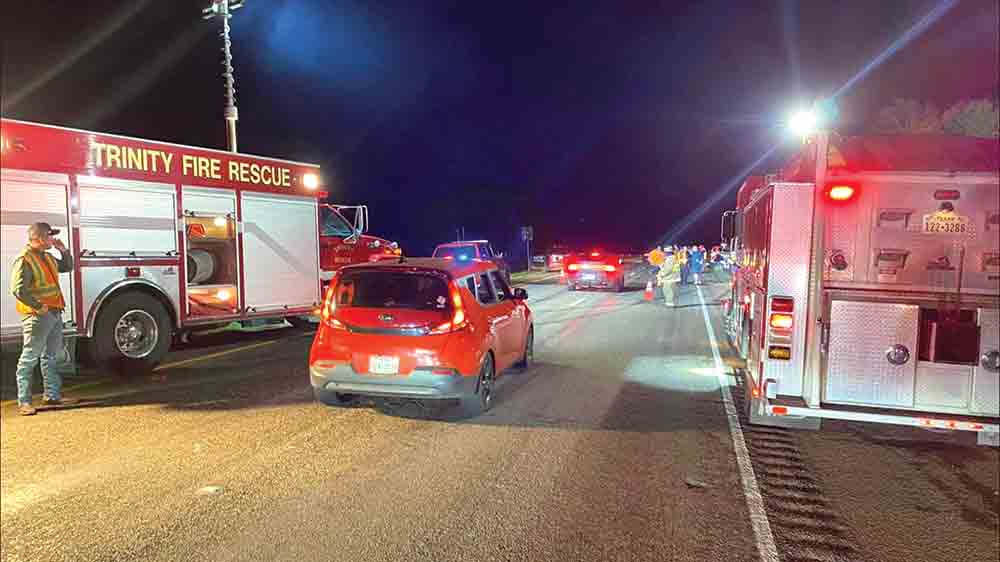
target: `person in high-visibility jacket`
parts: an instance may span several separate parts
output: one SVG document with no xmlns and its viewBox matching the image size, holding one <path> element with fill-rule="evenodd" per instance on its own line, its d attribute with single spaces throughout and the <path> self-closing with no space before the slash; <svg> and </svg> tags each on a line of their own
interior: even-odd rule
<svg viewBox="0 0 1000 562">
<path fill-rule="evenodd" d="M 61 392 L 62 380 L 57 368 L 58 356 L 63 347 L 63 330 L 62 313 L 66 305 L 59 283 L 59 273 L 71 272 L 73 268 L 72 256 L 60 240 L 52 238 L 60 232 L 46 223 L 40 222 L 31 225 L 28 230 L 28 245 L 14 262 L 11 277 L 11 291 L 16 300 L 16 310 L 22 317 L 23 345 L 16 371 L 19 411 L 21 415 L 34 415 L 36 411 L 32 404 L 32 375 L 36 364 L 40 361 L 44 385 L 43 405 L 59 405 L 63 403 Z M 46 251 L 54 247 L 60 252 L 60 259 L 56 258 Z"/>
<path fill-rule="evenodd" d="M 658 273 L 658 284 L 661 286 L 666 306 L 672 307 L 676 305 L 680 278 L 679 267 L 676 254 L 672 249 L 668 248 L 662 265 Z"/>
</svg>

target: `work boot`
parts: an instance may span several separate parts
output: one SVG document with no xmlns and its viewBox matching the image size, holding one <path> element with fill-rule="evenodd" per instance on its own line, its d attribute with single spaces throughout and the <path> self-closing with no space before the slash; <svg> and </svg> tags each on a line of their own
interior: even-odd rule
<svg viewBox="0 0 1000 562">
<path fill-rule="evenodd" d="M 35 415 L 37 412 L 37 410 L 29 404 L 20 404 L 19 407 L 19 414 L 22 416 L 26 416 Z"/>
</svg>

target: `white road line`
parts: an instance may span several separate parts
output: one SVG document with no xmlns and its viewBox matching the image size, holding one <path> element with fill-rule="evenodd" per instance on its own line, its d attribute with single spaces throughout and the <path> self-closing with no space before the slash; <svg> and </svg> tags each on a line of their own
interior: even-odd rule
<svg viewBox="0 0 1000 562">
<path fill-rule="evenodd" d="M 583 297 L 571 303 L 566 307 L 568 308 L 573 308 L 577 306 L 582 304 L 588 300 L 588 297 Z"/>
<path fill-rule="evenodd" d="M 743 489 L 747 504 L 761 562 L 779 562 L 780 559 L 749 455 L 748 450 L 729 388 L 729 379 L 727 378 L 702 291 L 701 286 L 696 286 L 705 325 L 708 334 L 724 404 L 741 478 Z"/>
</svg>

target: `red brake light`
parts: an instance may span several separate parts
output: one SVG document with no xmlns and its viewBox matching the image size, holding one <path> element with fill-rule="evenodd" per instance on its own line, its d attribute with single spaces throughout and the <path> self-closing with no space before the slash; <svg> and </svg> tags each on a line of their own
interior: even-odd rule
<svg viewBox="0 0 1000 562">
<path fill-rule="evenodd" d="M 794 323 L 792 314 L 786 313 L 772 313 L 770 316 L 769 324 L 771 328 L 781 330 L 791 330 Z"/>
<path fill-rule="evenodd" d="M 449 285 L 449 291 L 452 303 L 452 318 L 448 321 L 440 324 L 427 333 L 434 335 L 444 334 L 460 330 L 464 328 L 468 325 L 468 320 L 458 286 L 452 281 Z"/>
<path fill-rule="evenodd" d="M 335 277 L 330 282 L 324 300 L 321 312 L 321 318 L 324 324 L 335 329 L 346 329 L 343 323 L 336 319 L 334 315 L 336 308 L 336 297 L 335 293 L 337 284 Z M 336 271 L 333 275 L 336 276 Z"/>
<path fill-rule="evenodd" d="M 934 193 L 934 200 L 958 200 L 960 197 L 960 192 L 957 190 L 936 190 Z"/>
<path fill-rule="evenodd" d="M 771 308 L 772 312 L 778 312 L 791 313 L 794 309 L 794 301 L 792 298 L 782 297 L 773 297 L 771 303 Z"/>
<path fill-rule="evenodd" d="M 829 186 L 826 191 L 826 194 L 829 199 L 836 202 L 845 202 L 853 198 L 856 192 L 855 186 L 837 184 Z"/>
</svg>

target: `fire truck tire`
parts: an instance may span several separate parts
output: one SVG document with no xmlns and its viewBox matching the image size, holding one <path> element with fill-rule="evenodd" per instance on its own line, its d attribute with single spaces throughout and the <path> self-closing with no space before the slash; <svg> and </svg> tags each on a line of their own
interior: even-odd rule
<svg viewBox="0 0 1000 562">
<path fill-rule="evenodd" d="M 81 338 L 78 340 L 76 349 L 77 353 L 76 359 L 79 365 L 83 367 L 90 368 L 97 366 L 95 346 L 93 340 L 89 338 Z"/>
<path fill-rule="evenodd" d="M 162 303 L 153 296 L 138 291 L 129 291 L 116 296 L 103 306 L 97 318 L 93 341 L 94 356 L 98 366 L 110 369 L 125 377 L 139 376 L 148 373 L 164 358 L 170 347 L 173 329 L 171 318 Z"/>
<path fill-rule="evenodd" d="M 623 276 L 616 282 L 615 291 L 621 293 L 619 292 L 624 292 L 625 288 L 625 283 L 624 276 Z"/>
</svg>

